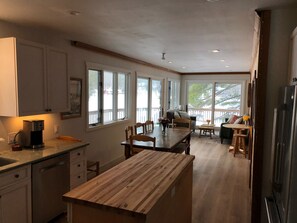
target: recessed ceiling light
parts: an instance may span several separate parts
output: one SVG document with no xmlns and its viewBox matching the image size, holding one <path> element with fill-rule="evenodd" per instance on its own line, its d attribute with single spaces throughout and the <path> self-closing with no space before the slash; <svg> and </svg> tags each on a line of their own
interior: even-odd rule
<svg viewBox="0 0 297 223">
<path fill-rule="evenodd" d="M 78 11 L 73 11 L 75 10 L 69 12 L 70 14 L 71 15 L 76 16 L 80 15 L 80 12 Z"/>
<path fill-rule="evenodd" d="M 218 49 L 213 49 L 212 51 L 213 53 L 217 53 L 221 51 Z"/>
<path fill-rule="evenodd" d="M 225 62 L 225 60 L 223 59 L 219 60 L 222 62 Z"/>
<path fill-rule="evenodd" d="M 167 62 L 171 64 L 172 62 L 173 61 L 169 61 Z"/>
<path fill-rule="evenodd" d="M 224 66 L 227 68 L 228 68 L 231 66 L 229 65 Z"/>
<path fill-rule="evenodd" d="M 186 69 L 185 65 L 184 67 L 183 65 L 182 69 Z"/>
</svg>

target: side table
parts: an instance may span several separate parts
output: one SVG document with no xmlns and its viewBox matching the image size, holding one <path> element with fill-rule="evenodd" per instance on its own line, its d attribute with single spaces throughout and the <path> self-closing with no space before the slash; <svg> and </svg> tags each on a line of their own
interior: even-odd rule
<svg viewBox="0 0 297 223">
<path fill-rule="evenodd" d="M 201 131 L 205 136 L 208 132 L 211 139 L 212 137 L 212 133 L 213 135 L 215 134 L 214 129 L 215 125 L 213 124 L 205 124 L 201 125 L 197 128 L 200 130 L 199 137 L 201 136 Z"/>
</svg>

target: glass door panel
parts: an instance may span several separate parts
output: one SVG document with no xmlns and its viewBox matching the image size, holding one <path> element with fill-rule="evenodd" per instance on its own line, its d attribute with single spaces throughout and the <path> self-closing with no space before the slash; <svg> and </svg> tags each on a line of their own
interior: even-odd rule
<svg viewBox="0 0 297 223">
<path fill-rule="evenodd" d="M 215 86 L 215 99 L 214 120 L 214 124 L 219 125 L 232 115 L 239 115 L 240 113 L 241 101 L 241 84 L 233 83 L 216 83 Z"/>
<path fill-rule="evenodd" d="M 137 107 L 136 116 L 136 122 L 145 122 L 147 119 L 148 121 L 148 113 L 149 103 L 148 105 L 149 99 L 149 79 L 145 78 L 137 78 L 137 100 L 136 109 Z"/>
<path fill-rule="evenodd" d="M 151 103 L 151 120 L 155 122 L 153 123 L 158 123 L 158 118 L 162 116 L 161 112 L 162 106 L 162 81 L 160 80 L 152 80 L 152 86 Z"/>
<path fill-rule="evenodd" d="M 211 120 L 212 118 L 212 108 L 213 88 L 213 84 L 211 83 L 201 83 L 196 82 L 192 83 L 189 83 L 188 88 L 188 114 L 196 116 L 196 122 L 198 125 L 205 124 L 207 119 Z"/>
</svg>

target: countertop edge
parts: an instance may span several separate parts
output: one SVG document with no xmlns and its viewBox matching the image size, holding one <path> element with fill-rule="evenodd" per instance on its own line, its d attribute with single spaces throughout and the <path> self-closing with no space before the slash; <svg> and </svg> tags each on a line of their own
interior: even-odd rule
<svg viewBox="0 0 297 223">
<path fill-rule="evenodd" d="M 24 159 L 22 160 L 14 158 L 13 155 L 19 155 L 20 151 L 2 150 L 2 152 L 0 152 L 0 157 L 18 160 L 14 163 L 10 164 L 0 167 L 0 174 L 4 173 L 11 170 L 24 166 L 24 165 L 33 164 L 59 155 L 70 152 L 73 150 L 83 147 L 87 146 L 91 143 L 87 142 L 73 142 L 71 143 L 70 141 L 68 145 L 61 145 L 61 148 L 55 148 L 58 150 L 48 154 L 41 157 L 30 159 Z M 25 149 L 22 151 L 27 151 L 26 153 L 32 152 L 33 153 L 31 154 L 45 151 L 47 149 L 53 149 L 52 143 L 63 142 L 67 144 L 68 143 L 64 141 L 66 140 L 59 140 L 59 141 L 55 139 L 56 140 L 51 140 L 45 141 L 45 148 L 43 149 L 34 149 L 36 150 Z"/>
</svg>

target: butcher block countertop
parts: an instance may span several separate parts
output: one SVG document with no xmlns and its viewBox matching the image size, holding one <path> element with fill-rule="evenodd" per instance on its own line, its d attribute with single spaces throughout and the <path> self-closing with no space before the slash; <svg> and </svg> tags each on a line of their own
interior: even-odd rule
<svg viewBox="0 0 297 223">
<path fill-rule="evenodd" d="M 175 196 L 176 188 L 174 186 L 181 176 L 187 169 L 191 169 L 189 176 L 192 176 L 192 164 L 195 157 L 191 155 L 185 155 L 166 152 L 162 152 L 145 150 L 121 163 L 109 170 L 67 193 L 63 197 L 64 201 L 70 203 L 77 204 L 103 210 L 116 211 L 116 213 L 121 213 L 125 215 L 142 216 L 147 216 L 151 210 L 171 187 L 171 197 Z M 191 178 L 189 184 L 192 191 L 192 180 Z M 190 190 L 188 193 L 193 194 Z"/>
</svg>

